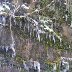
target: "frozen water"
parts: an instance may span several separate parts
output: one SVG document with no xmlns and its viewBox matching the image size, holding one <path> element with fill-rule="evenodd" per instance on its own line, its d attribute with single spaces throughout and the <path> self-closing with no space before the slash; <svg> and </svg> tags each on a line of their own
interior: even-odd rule
<svg viewBox="0 0 72 72">
<path fill-rule="evenodd" d="M 3 5 L 6 9 L 10 10 L 10 7 L 8 5 L 4 4 Z"/>
<path fill-rule="evenodd" d="M 0 5 L 0 11 L 4 11 L 4 9 L 2 5 Z"/>
<path fill-rule="evenodd" d="M 20 6 L 28 10 L 30 7 L 29 5 L 29 7 L 24 4 L 23 4 Z"/>
</svg>

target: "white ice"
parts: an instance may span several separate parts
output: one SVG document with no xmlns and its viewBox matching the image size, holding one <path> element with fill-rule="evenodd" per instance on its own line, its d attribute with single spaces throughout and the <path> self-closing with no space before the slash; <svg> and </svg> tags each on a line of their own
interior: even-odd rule
<svg viewBox="0 0 72 72">
<path fill-rule="evenodd" d="M 23 4 L 20 6 L 28 10 L 30 7 L 31 6 L 25 6 L 27 5 Z"/>
<path fill-rule="evenodd" d="M 0 11 L 4 11 L 4 9 L 2 5 L 0 5 Z"/>
<path fill-rule="evenodd" d="M 8 8 L 6 9 L 10 10 L 10 7 L 8 5 L 4 4 L 2 5 L 6 7 L 4 8 Z"/>
</svg>

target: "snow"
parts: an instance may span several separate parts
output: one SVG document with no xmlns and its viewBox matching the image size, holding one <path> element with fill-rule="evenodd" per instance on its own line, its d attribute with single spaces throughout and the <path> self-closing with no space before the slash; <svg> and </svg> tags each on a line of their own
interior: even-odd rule
<svg viewBox="0 0 72 72">
<path fill-rule="evenodd" d="M 5 8 L 9 10 L 10 10 L 10 7 L 8 5 L 4 4 L 2 5 L 0 5 L 0 15 L 2 10 L 3 12 L 5 9 Z"/>
<path fill-rule="evenodd" d="M 43 22 L 44 24 L 49 22 L 46 20 L 40 20 L 42 24 Z"/>
<path fill-rule="evenodd" d="M 10 10 L 10 7 L 8 5 L 4 4 L 2 5 L 6 7 L 4 8 L 8 8 L 6 9 Z"/>
<path fill-rule="evenodd" d="M 3 5 L 2 7 L 0 4 L 0 11 L 4 11 Z"/>
<path fill-rule="evenodd" d="M 51 1 L 54 2 L 54 1 L 55 0 Z"/>
<path fill-rule="evenodd" d="M 47 25 L 43 25 L 46 27 L 43 29 L 50 31 L 48 32 L 53 32 L 53 33 L 60 41 L 61 44 L 62 38 L 55 33 L 53 29 L 49 28 Z"/>
<path fill-rule="evenodd" d="M 66 5 L 67 5 L 67 3 L 63 3 Z"/>
<path fill-rule="evenodd" d="M 48 30 L 50 31 L 48 32 L 54 32 L 53 29 L 49 28 L 47 25 L 43 25 L 46 27 L 43 29 Z"/>
<path fill-rule="evenodd" d="M 35 24 L 35 26 L 39 24 L 38 23 L 36 20 L 32 19 Z"/>
<path fill-rule="evenodd" d="M 24 4 L 21 5 L 23 6 L 20 6 L 28 10 L 30 7 L 31 6 L 27 6 Z"/>
<path fill-rule="evenodd" d="M 38 8 L 37 10 L 36 8 L 35 12 L 39 12 Z"/>
<path fill-rule="evenodd" d="M 68 57 L 61 57 L 61 60 L 65 59 L 63 60 L 68 60 L 72 61 L 72 58 Z"/>
<path fill-rule="evenodd" d="M 39 30 L 38 30 L 39 33 L 43 33 L 44 35 L 45 31 Z"/>
<path fill-rule="evenodd" d="M 42 25 L 39 26 L 42 28 L 44 28 L 44 26 Z"/>
<path fill-rule="evenodd" d="M 25 61 L 23 59 L 23 64 L 25 69 L 28 70 L 29 70 L 28 66 L 27 66 Z"/>
<path fill-rule="evenodd" d="M 40 63 L 36 61 L 34 61 L 34 66 L 35 70 L 37 66 L 38 69 L 38 72 L 40 72 Z"/>
</svg>

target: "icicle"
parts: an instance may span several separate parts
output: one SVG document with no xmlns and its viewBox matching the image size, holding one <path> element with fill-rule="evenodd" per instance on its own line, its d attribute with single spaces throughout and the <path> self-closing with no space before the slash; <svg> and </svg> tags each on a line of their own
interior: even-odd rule
<svg viewBox="0 0 72 72">
<path fill-rule="evenodd" d="M 71 23 L 70 27 L 72 28 L 72 20 Z"/>
<path fill-rule="evenodd" d="M 39 32 L 37 33 L 44 34 L 45 32 L 46 31 L 42 31 L 41 29 L 37 31 Z"/>
<path fill-rule="evenodd" d="M 51 41 L 51 34 L 49 34 L 49 38 Z"/>
<path fill-rule="evenodd" d="M 49 31 L 49 32 L 54 34 L 60 41 L 60 45 L 61 47 L 62 38 L 55 33 L 53 29 L 49 28 L 47 25 L 43 25 L 46 27 L 44 29 Z M 49 38 L 51 41 L 51 34 L 49 34 Z M 54 42 L 55 42 L 54 36 L 53 38 Z"/>
<path fill-rule="evenodd" d="M 11 48 L 13 52 L 12 57 L 16 56 L 16 52 L 14 48 L 15 44 L 15 41 L 13 36 L 13 32 L 11 26 L 12 28 L 11 20 L 11 16 L 10 18 L 10 30 L 11 34 L 12 44 L 10 44 L 10 48 Z"/>
<path fill-rule="evenodd" d="M 14 22 L 16 26 L 16 19 L 14 17 Z"/>
<path fill-rule="evenodd" d="M 68 17 L 66 14 L 65 17 L 67 19 L 65 19 L 67 22 Z"/>
<path fill-rule="evenodd" d="M 53 30 L 53 24 L 52 22 L 51 27 Z"/>
<path fill-rule="evenodd" d="M 38 22 L 36 20 L 32 19 L 35 25 L 33 26 L 37 26 L 38 24 Z"/>
<path fill-rule="evenodd" d="M 28 33 L 29 31 L 29 24 L 28 22 L 28 28 L 27 26 L 28 29 Z"/>
<path fill-rule="evenodd" d="M 40 34 L 38 33 L 37 35 L 39 36 L 37 37 L 40 43 Z"/>
<path fill-rule="evenodd" d="M 2 18 L 2 22 L 3 26 L 5 26 L 6 20 L 4 16 Z"/>
<path fill-rule="evenodd" d="M 70 44 L 69 47 L 70 48 L 71 48 Z"/>
<path fill-rule="evenodd" d="M 6 52 L 7 52 L 9 47 L 7 45 L 6 48 Z"/>
<path fill-rule="evenodd" d="M 37 37 L 37 32 L 36 34 L 36 39 Z"/>
<path fill-rule="evenodd" d="M 54 44 L 56 42 L 55 37 L 56 36 L 52 35 L 53 39 Z"/>
<path fill-rule="evenodd" d="M 61 47 L 62 40 L 60 37 L 60 45 Z"/>
</svg>

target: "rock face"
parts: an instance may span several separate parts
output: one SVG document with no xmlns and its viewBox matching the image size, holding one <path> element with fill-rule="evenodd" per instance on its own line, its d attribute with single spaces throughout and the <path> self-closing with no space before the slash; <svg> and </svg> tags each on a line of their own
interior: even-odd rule
<svg viewBox="0 0 72 72">
<path fill-rule="evenodd" d="M 72 41 L 72 29 L 67 25 L 62 26 L 63 28 L 63 34 L 66 38 L 67 37 L 68 40 L 71 41 Z"/>
<path fill-rule="evenodd" d="M 0 45 L 9 45 L 11 43 L 11 39 L 10 32 L 8 28 L 0 27 L 1 28 L 0 33 Z"/>
</svg>

